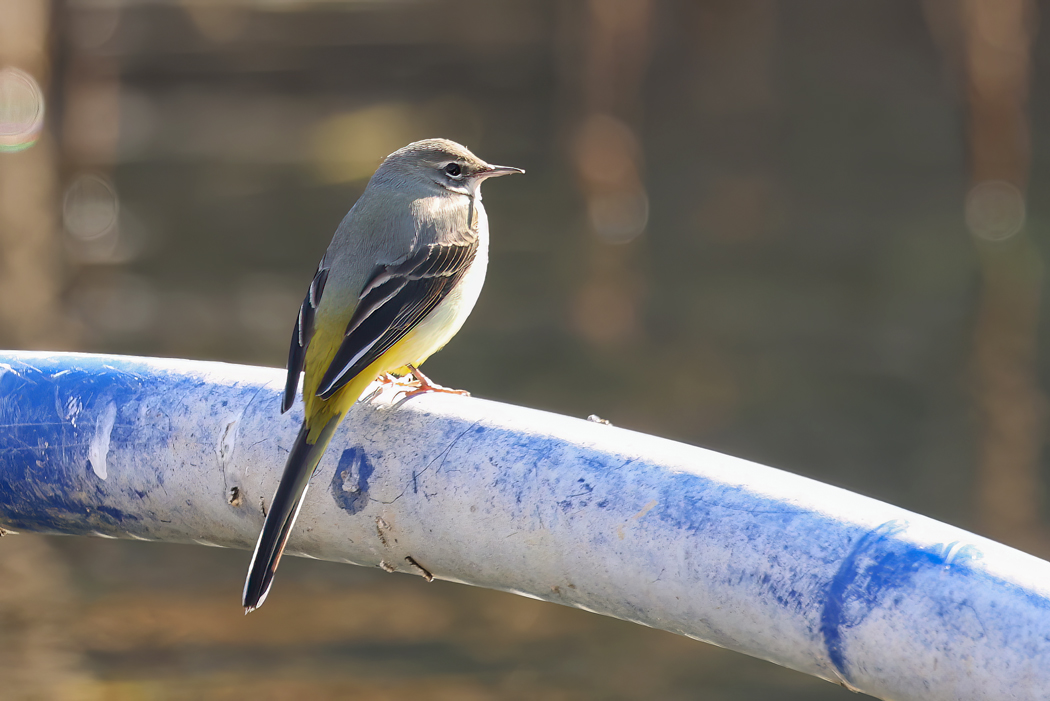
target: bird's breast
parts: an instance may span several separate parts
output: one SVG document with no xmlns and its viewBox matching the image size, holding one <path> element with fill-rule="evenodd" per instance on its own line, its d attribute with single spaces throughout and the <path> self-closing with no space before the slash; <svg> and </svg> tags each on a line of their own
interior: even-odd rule
<svg viewBox="0 0 1050 701">
<path fill-rule="evenodd" d="M 420 365 L 431 355 L 441 349 L 460 330 L 473 309 L 480 295 L 487 274 L 489 240 L 486 221 L 482 213 L 478 229 L 479 243 L 473 262 L 454 289 L 424 318 L 410 334 L 411 339 L 406 338 L 405 363 Z"/>
</svg>

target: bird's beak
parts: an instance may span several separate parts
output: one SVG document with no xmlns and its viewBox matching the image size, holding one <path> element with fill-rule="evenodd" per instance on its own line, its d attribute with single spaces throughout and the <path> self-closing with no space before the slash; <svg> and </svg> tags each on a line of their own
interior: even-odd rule
<svg viewBox="0 0 1050 701">
<path fill-rule="evenodd" d="M 486 179 L 492 177 L 497 177 L 509 174 L 521 173 L 522 174 L 526 172 L 524 170 L 516 167 L 494 165 L 490 165 L 484 170 L 480 171 L 475 175 L 480 179 Z"/>
</svg>

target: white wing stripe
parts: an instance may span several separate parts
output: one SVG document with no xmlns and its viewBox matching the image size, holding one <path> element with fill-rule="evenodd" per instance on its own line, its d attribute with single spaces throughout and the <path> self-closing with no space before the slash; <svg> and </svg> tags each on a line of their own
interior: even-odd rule
<svg viewBox="0 0 1050 701">
<path fill-rule="evenodd" d="M 335 378 L 324 387 L 319 388 L 316 393 L 321 394 L 327 392 L 333 386 L 337 384 L 346 373 L 353 367 L 355 363 L 369 351 L 380 339 L 376 338 L 360 350 L 350 361 L 346 363 Z"/>
<path fill-rule="evenodd" d="M 376 311 L 388 302 L 402 290 L 407 283 L 406 279 L 395 289 L 385 297 L 369 307 L 364 315 L 359 318 L 353 326 L 346 329 L 344 337 L 348 336 L 354 331 L 368 318 Z"/>
</svg>

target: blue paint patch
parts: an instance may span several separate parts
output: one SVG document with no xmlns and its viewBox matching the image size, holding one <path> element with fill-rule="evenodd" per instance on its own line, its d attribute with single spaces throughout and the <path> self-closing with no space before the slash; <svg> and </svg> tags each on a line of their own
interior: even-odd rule
<svg viewBox="0 0 1050 701">
<path fill-rule="evenodd" d="M 331 493 L 338 506 L 351 515 L 359 513 L 368 503 L 369 480 L 374 472 L 374 467 L 362 447 L 353 447 L 344 450 L 341 455 L 331 483 Z"/>
<path fill-rule="evenodd" d="M 653 516 L 675 530 L 697 533 L 726 527 L 732 520 L 732 529 L 745 528 L 742 532 L 748 541 L 767 539 L 771 528 L 780 530 L 799 518 L 808 518 L 813 515 L 802 508 L 759 495 L 741 487 L 719 483 L 700 475 L 689 473 L 676 473 L 661 482 L 659 491 L 655 497 L 658 503 L 652 512 Z M 747 517 L 742 520 L 731 518 L 738 514 Z"/>
<path fill-rule="evenodd" d="M 919 548 L 892 538 L 907 529 L 907 523 L 890 520 L 862 536 L 844 560 L 828 587 L 821 618 L 821 633 L 831 661 L 845 680 L 849 682 L 843 636 L 846 631 L 862 623 L 872 612 L 888 603 L 892 604 L 893 594 L 908 586 L 918 571 L 933 568 L 960 567 L 968 569 L 969 562 L 980 555 L 972 546 L 956 548 L 956 543 Z"/>
<path fill-rule="evenodd" d="M 19 530 L 84 535 L 99 532 L 109 535 L 146 534 L 154 515 L 148 508 L 149 495 L 162 487 L 173 466 L 154 467 L 141 461 L 140 456 L 167 450 L 175 437 L 171 415 L 207 400 L 208 381 L 194 373 L 155 367 L 150 361 L 124 357 L 63 354 L 26 356 L 0 353 L 0 524 Z M 101 479 L 94 472 L 88 458 L 100 414 L 113 404 L 117 410 L 109 441 L 107 479 Z M 260 394 L 276 399 L 278 392 L 263 393 L 262 386 L 248 382 L 239 385 L 232 396 L 226 387 L 208 408 L 211 416 L 226 418 L 222 403 L 247 406 Z M 191 434 L 182 438 L 211 445 L 216 437 Z"/>
<path fill-rule="evenodd" d="M 39 532 L 77 534 L 118 531 L 139 517 L 102 502 L 122 491 L 122 479 L 112 476 L 104 491 L 89 464 L 88 451 L 99 415 L 111 401 L 119 408 L 111 435 L 111 453 L 130 443 L 142 443 L 145 436 L 135 435 L 121 411 L 137 402 L 143 383 L 141 378 L 87 356 L 72 363 L 69 358 L 42 359 L 32 364 L 24 362 L 10 363 L 11 371 L 0 372 L 0 519 L 12 528 Z"/>
</svg>

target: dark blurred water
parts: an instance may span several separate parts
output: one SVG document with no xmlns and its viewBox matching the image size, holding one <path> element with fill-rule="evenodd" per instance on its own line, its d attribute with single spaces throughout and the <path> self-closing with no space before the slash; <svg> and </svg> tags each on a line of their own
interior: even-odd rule
<svg viewBox="0 0 1050 701">
<path fill-rule="evenodd" d="M 490 183 L 485 194 L 493 233 L 489 282 L 466 328 L 426 366 L 434 379 L 481 396 L 582 417 L 595 412 L 615 424 L 705 446 L 816 478 L 1047 554 L 1043 430 L 1028 437 L 1029 521 L 1012 531 L 981 515 L 977 477 L 989 454 L 982 389 L 974 374 L 981 361 L 982 259 L 1003 253 L 1040 271 L 1046 240 L 1048 49 L 1037 34 L 1028 59 L 1027 215 L 1021 232 L 994 244 L 982 243 L 963 213 L 973 179 L 967 77 L 948 2 L 881 1 L 425 2 L 94 2 L 70 0 L 51 4 L 47 133 L 38 148 L 52 148 L 60 262 L 56 274 L 68 347 L 80 350 L 209 359 L 280 366 L 301 296 L 334 229 L 383 155 L 409 141 L 438 135 L 462 141 L 490 162 L 524 167 L 527 176 Z M 310 561 L 283 564 L 281 585 L 261 611 L 243 619 L 237 600 L 249 554 L 183 546 L 21 537 L 0 541 L 13 586 L 0 611 L 22 611 L 40 649 L 36 664 L 64 682 L 42 691 L 27 681 L 25 698 L 710 699 L 849 699 L 839 687 L 684 638 L 504 594 Z M 1041 399 L 1050 364 L 1035 352 L 1024 391 Z M 1044 294 L 1036 276 L 1031 344 L 1044 340 Z"/>
</svg>

